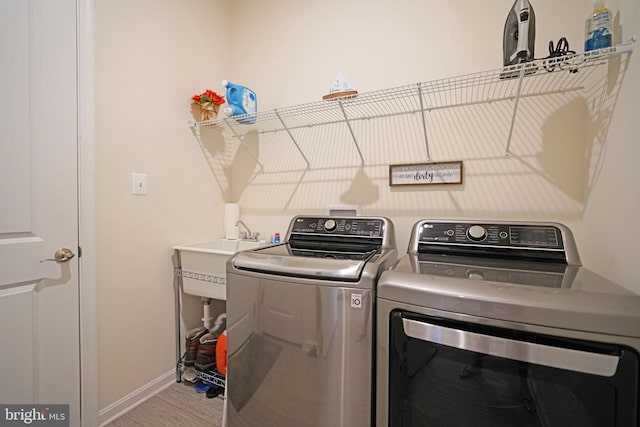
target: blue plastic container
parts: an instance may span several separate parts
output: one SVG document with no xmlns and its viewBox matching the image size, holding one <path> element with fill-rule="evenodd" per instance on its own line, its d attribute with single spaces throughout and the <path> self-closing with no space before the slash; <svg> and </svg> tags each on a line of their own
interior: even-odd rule
<svg viewBox="0 0 640 427">
<path fill-rule="evenodd" d="M 610 10 L 604 7 L 594 9 L 593 13 L 587 20 L 585 26 L 585 52 L 586 52 L 598 49 L 607 48 L 612 46 L 612 16 Z"/>
<path fill-rule="evenodd" d="M 222 108 L 223 113 L 231 117 L 249 114 L 257 113 L 257 98 L 255 92 L 246 87 L 232 83 L 223 79 L 222 84 L 226 89 L 226 104 Z M 254 123 L 256 118 L 252 116 L 241 118 L 238 122 L 247 124 Z"/>
</svg>

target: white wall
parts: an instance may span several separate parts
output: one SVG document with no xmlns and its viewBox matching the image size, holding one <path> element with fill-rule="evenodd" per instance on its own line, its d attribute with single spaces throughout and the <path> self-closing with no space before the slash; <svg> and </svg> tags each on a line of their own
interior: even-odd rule
<svg viewBox="0 0 640 427">
<path fill-rule="evenodd" d="M 523 101 L 511 148 L 512 158 L 504 159 L 508 117 L 501 109 L 496 117 L 485 108 L 449 109 L 430 116 L 432 160 L 464 160 L 466 173 L 464 186 L 399 189 L 387 186 L 387 164 L 426 161 L 423 143 L 396 121 L 370 129 L 356 128 L 367 164 L 363 168 L 344 130 L 312 129 L 298 136 L 313 165 L 309 171 L 289 141 L 253 135 L 246 141 L 266 166 L 262 174 L 244 148 L 210 130 L 196 138 L 185 124 L 190 117 L 189 96 L 208 87 L 217 91 L 223 77 L 256 90 L 260 110 L 317 101 L 325 94 L 340 68 L 358 91 L 364 92 L 499 68 L 502 63 L 502 30 L 511 1 L 453 2 L 410 0 L 372 3 L 363 0 L 253 1 L 96 0 L 96 106 L 100 380 L 100 403 L 102 408 L 164 373 L 174 365 L 173 296 L 171 285 L 171 245 L 223 235 L 223 202 L 241 202 L 241 218 L 265 237 L 277 231 L 284 233 L 293 214 L 324 212 L 327 204 L 359 204 L 363 215 L 386 215 L 395 222 L 399 246 L 405 250 L 411 225 L 422 217 L 556 220 L 567 224 L 576 232 L 585 264 L 631 288 L 640 289 L 632 270 L 640 233 L 630 226 L 640 208 L 640 198 L 634 188 L 639 172 L 633 165 L 640 153 L 636 138 L 640 125 L 634 121 L 640 83 L 636 52 L 617 97 L 598 103 L 601 93 L 556 95 Z M 582 51 L 583 23 L 591 2 L 536 0 L 537 57 L 545 56 L 548 42 L 566 35 L 573 49 Z M 623 38 L 640 33 L 637 0 L 620 0 L 610 6 L 619 13 Z M 149 196 L 130 195 L 131 172 L 148 173 Z M 623 229 L 630 238 L 617 240 L 610 231 Z"/>
<path fill-rule="evenodd" d="M 610 116 L 605 114 L 605 120 L 610 120 L 608 135 L 602 145 L 604 157 L 585 209 L 582 226 L 582 244 L 580 248 L 583 262 L 607 277 L 632 289 L 640 290 L 640 283 L 635 265 L 640 254 L 638 243 L 640 239 L 640 229 L 637 225 L 637 220 L 640 209 L 640 191 L 637 186 L 640 181 L 640 169 L 637 164 L 640 155 L 638 109 L 640 97 L 640 53 L 636 44 L 636 50 L 632 57 L 620 95 L 615 106 L 611 107 Z M 636 0 L 620 0 L 612 3 L 611 7 L 619 12 L 616 21 L 616 27 L 622 30 L 622 40 L 627 39 L 633 35 L 640 36 L 640 3 Z"/>
<path fill-rule="evenodd" d="M 314 154 L 309 172 L 290 142 L 272 141 L 264 135 L 252 146 L 261 154 L 266 173 L 250 174 L 258 170 L 247 155 L 233 189 L 249 222 L 266 235 L 285 230 L 291 215 L 324 211 L 327 204 L 347 203 L 360 204 L 364 214 L 389 216 L 396 225 L 399 247 L 406 248 L 409 227 L 418 219 L 430 217 L 552 220 L 568 224 L 576 233 L 585 264 L 627 286 L 640 288 L 631 269 L 637 252 L 632 239 L 617 239 L 610 233 L 616 224 L 629 224 L 640 207 L 639 197 L 632 190 L 638 176 L 633 164 L 639 150 L 631 135 L 639 130 L 631 118 L 638 100 L 637 53 L 620 86 L 613 93 L 607 85 L 617 76 L 615 67 L 603 67 L 592 83 L 597 90 L 522 100 L 508 161 L 502 158 L 509 123 L 504 111 L 489 112 L 493 105 L 446 110 L 433 115 L 430 148 L 433 160 L 463 160 L 465 164 L 465 186 L 398 190 L 387 185 L 387 164 L 425 161 L 422 141 L 398 134 L 402 124 L 360 133 L 362 150 L 368 161 L 363 169 L 348 137 L 315 129 L 300 135 L 300 145 Z M 283 0 L 266 2 L 238 1 L 232 3 L 233 34 L 230 78 L 257 91 L 260 110 L 320 100 L 339 69 L 343 70 L 355 88 L 362 92 L 500 68 L 502 61 L 502 32 L 510 1 L 460 2 L 410 1 L 377 3 L 375 8 L 363 0 L 298 2 Z M 561 2 L 539 0 L 532 2 L 536 12 L 536 57 L 547 56 L 548 43 L 566 35 L 572 48 L 582 52 L 584 24 L 591 3 L 580 0 Z M 610 5 L 617 16 L 617 42 L 638 33 L 638 1 L 622 1 Z M 269 151 L 269 143 L 278 148 L 275 155 Z M 638 232 L 624 228 L 638 240 Z"/>
<path fill-rule="evenodd" d="M 228 3 L 223 0 L 191 0 L 178 2 L 169 0 L 97 0 L 95 4 L 96 100 L 97 249 L 100 404 L 103 408 L 170 370 L 175 364 L 172 245 L 221 236 L 223 228 L 217 218 L 222 212 L 224 202 L 220 186 L 214 181 L 206 158 L 186 122 L 193 119 L 190 97 L 209 88 L 216 90 L 219 83 L 228 73 Z M 131 175 L 134 171 L 148 175 L 148 196 L 131 195 Z"/>
</svg>

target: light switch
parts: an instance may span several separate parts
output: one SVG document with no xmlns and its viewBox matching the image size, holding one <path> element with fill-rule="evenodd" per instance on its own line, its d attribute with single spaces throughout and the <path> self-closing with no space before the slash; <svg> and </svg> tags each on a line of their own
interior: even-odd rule
<svg viewBox="0 0 640 427">
<path fill-rule="evenodd" d="M 132 173 L 132 195 L 147 195 L 147 175 L 142 173 Z"/>
</svg>

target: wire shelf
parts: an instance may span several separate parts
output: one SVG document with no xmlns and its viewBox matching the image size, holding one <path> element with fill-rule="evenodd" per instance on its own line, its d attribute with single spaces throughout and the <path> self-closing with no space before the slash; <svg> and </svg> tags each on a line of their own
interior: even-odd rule
<svg viewBox="0 0 640 427">
<path fill-rule="evenodd" d="M 217 372 L 212 371 L 206 372 L 201 371 L 194 368 L 185 366 L 183 362 L 179 362 L 177 366 L 179 372 L 184 373 L 186 369 L 191 369 L 195 376 L 197 378 L 201 379 L 219 387 L 226 388 L 226 378 L 221 374 Z"/>
<path fill-rule="evenodd" d="M 291 131 L 298 129 L 343 123 L 347 125 L 364 166 L 364 162 L 352 124 L 359 121 L 404 115 L 421 114 L 424 138 L 428 153 L 427 127 L 424 117 L 425 113 L 435 110 L 502 101 L 514 101 L 512 121 L 504 156 L 509 156 L 509 149 L 519 98 L 540 96 L 584 89 L 588 78 L 596 67 L 606 63 L 613 56 L 634 51 L 635 37 L 625 43 L 612 47 L 579 54 L 573 54 L 547 59 L 542 59 L 492 70 L 391 88 L 359 94 L 355 97 L 323 100 L 254 113 L 208 121 L 190 122 L 192 128 L 212 126 L 228 129 L 242 142 L 243 136 L 251 131 L 261 134 L 285 131 L 309 166 L 311 166 Z"/>
</svg>

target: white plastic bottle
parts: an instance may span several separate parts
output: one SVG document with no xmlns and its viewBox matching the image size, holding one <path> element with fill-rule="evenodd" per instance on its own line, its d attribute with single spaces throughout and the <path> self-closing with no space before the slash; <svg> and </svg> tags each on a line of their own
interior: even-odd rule
<svg viewBox="0 0 640 427">
<path fill-rule="evenodd" d="M 604 6 L 604 1 L 600 0 L 595 0 L 593 3 L 593 11 L 587 20 L 585 26 L 585 52 L 610 47 L 612 46 L 612 15 L 609 9 Z"/>
</svg>

